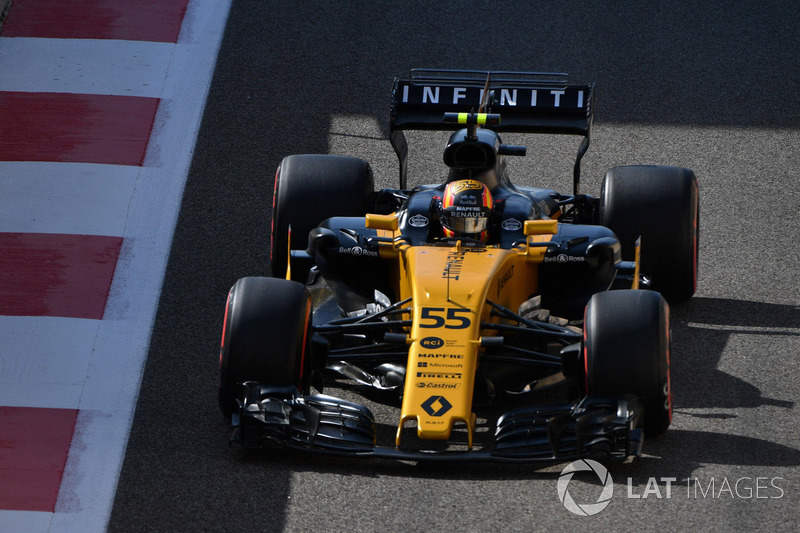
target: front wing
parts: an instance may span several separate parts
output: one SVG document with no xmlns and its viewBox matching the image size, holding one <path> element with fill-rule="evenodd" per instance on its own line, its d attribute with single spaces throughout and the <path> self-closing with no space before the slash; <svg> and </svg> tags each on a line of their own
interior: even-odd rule
<svg viewBox="0 0 800 533">
<path fill-rule="evenodd" d="M 644 432 L 638 426 L 643 410 L 642 403 L 638 397 L 602 397 L 588 396 L 576 403 L 525 407 L 508 412 L 498 418 L 494 432 L 492 445 L 477 450 L 453 451 L 416 450 L 378 445 L 374 416 L 366 406 L 325 395 L 300 395 L 294 387 L 268 387 L 255 382 L 242 384 L 238 400 L 239 412 L 233 415 L 233 433 L 230 443 L 247 448 L 260 448 L 273 445 L 308 451 L 347 456 L 407 460 L 452 460 L 526 462 L 555 462 L 591 457 L 622 461 L 631 456 L 640 456 Z"/>
</svg>

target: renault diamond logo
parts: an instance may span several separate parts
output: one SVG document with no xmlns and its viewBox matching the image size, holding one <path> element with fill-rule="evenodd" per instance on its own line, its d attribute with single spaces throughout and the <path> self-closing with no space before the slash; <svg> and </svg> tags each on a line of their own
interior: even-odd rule
<svg viewBox="0 0 800 533">
<path fill-rule="evenodd" d="M 453 407 L 443 396 L 434 395 L 427 399 L 421 406 L 427 414 L 433 417 L 439 417 L 443 415 Z"/>
</svg>

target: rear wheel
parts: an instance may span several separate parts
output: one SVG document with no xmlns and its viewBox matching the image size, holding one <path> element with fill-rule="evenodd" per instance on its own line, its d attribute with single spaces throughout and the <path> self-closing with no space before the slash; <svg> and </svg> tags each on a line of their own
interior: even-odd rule
<svg viewBox="0 0 800 533">
<path fill-rule="evenodd" d="M 368 201 L 374 187 L 373 175 L 369 164 L 361 159 L 343 156 L 306 154 L 289 156 L 283 159 L 276 174 L 272 218 L 270 258 L 271 274 L 275 277 L 286 277 L 288 250 L 288 232 L 291 225 L 291 250 L 306 250 L 309 232 L 326 219 L 333 216 L 364 216 L 368 209 Z M 292 279 L 305 283 L 308 273 L 308 265 L 296 265 L 292 264 Z"/>
<path fill-rule="evenodd" d="M 621 290 L 595 294 L 587 305 L 584 328 L 584 355 L 587 394 L 598 396 L 636 395 L 644 400 L 644 416 L 643 425 L 647 435 L 657 435 L 666 431 L 672 420 L 672 404 L 669 367 L 670 340 L 669 335 L 669 309 L 665 300 L 657 292 L 641 290 Z"/>
<path fill-rule="evenodd" d="M 634 261 L 634 244 L 638 236 L 642 237 L 641 273 L 651 276 L 651 288 L 660 292 L 670 301 L 676 302 L 690 299 L 696 290 L 697 277 L 699 223 L 699 196 L 697 179 L 692 171 L 684 168 L 661 166 L 623 166 L 610 169 L 605 176 L 601 197 L 600 216 L 601 224 L 611 229 L 619 238 L 622 248 L 623 260 Z"/>
<path fill-rule="evenodd" d="M 236 408 L 237 384 L 249 381 L 255 381 L 268 385 L 296 387 L 300 392 L 307 392 L 310 384 L 310 356 L 309 352 L 311 317 L 311 299 L 305 286 L 299 283 L 280 279 L 259 277 L 249 277 L 238 280 L 230 290 L 226 306 L 220 354 L 220 367 L 218 397 L 220 408 L 224 416 L 229 418 Z"/>
</svg>

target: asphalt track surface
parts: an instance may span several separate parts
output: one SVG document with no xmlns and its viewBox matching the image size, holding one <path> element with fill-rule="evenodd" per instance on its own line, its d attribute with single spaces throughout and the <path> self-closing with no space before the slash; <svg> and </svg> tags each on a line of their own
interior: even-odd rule
<svg viewBox="0 0 800 533">
<path fill-rule="evenodd" d="M 402 4 L 238 1 L 232 6 L 180 214 L 131 435 L 109 527 L 111 531 L 283 530 L 288 531 L 508 530 L 519 531 L 575 527 L 616 530 L 797 530 L 800 519 L 800 419 L 797 415 L 800 338 L 799 229 L 797 175 L 800 62 L 800 14 L 793 2 L 764 2 L 649 3 L 633 2 L 556 3 L 407 1 Z M 354 460 L 290 453 L 247 453 L 227 447 L 228 429 L 216 406 L 217 358 L 226 291 L 242 275 L 266 275 L 273 175 L 281 158 L 292 153 L 333 153 L 359 156 L 371 161 L 379 186 L 395 185 L 398 167 L 386 137 L 391 79 L 415 67 L 564 71 L 575 81 L 597 81 L 597 111 L 592 146 L 584 161 L 584 192 L 598 194 L 604 170 L 615 165 L 649 163 L 694 168 L 701 187 L 700 286 L 692 302 L 672 307 L 674 422 L 666 436 L 646 442 L 642 460 L 610 468 L 616 491 L 607 509 L 592 517 L 575 517 L 559 502 L 556 486 L 563 464 L 549 467 L 476 464 L 446 465 Z M 526 139 L 530 156 L 511 167 L 517 182 L 569 191 L 572 159 L 578 141 Z M 442 140 L 425 136 L 412 144 L 411 181 L 430 183 L 443 179 Z M 593 503 L 601 491 L 596 476 L 577 476 L 568 488 L 575 500 Z"/>
</svg>

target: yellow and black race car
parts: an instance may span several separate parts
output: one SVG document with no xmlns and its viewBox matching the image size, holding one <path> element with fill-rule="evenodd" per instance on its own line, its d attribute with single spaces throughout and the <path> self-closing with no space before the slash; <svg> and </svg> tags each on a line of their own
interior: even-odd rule
<svg viewBox="0 0 800 533">
<path fill-rule="evenodd" d="M 219 403 L 234 427 L 232 441 L 246 447 L 280 446 L 354 456 L 445 460 L 548 461 L 590 456 L 620 460 L 640 454 L 643 436 L 664 433 L 671 421 L 669 306 L 666 302 L 690 299 L 696 289 L 698 237 L 698 185 L 692 170 L 662 166 L 624 166 L 608 170 L 599 199 L 579 193 L 580 162 L 589 145 L 595 86 L 570 84 L 566 75 L 519 72 L 417 70 L 394 81 L 389 136 L 400 162 L 400 187 L 375 192 L 369 163 L 355 158 L 327 155 L 292 155 L 282 160 L 275 181 L 271 250 L 271 277 L 243 277 L 231 288 L 226 305 L 220 359 Z M 582 135 L 571 194 L 511 184 L 505 158 L 525 155 L 526 147 L 502 144 L 500 132 Z M 407 187 L 407 130 L 453 130 L 442 157 L 450 172 L 446 183 Z M 389 420 L 377 418 L 367 404 L 396 406 Z M 325 383 L 347 392 L 348 400 L 321 394 Z M 363 393 L 364 402 L 352 402 L 352 393 Z"/>
</svg>

